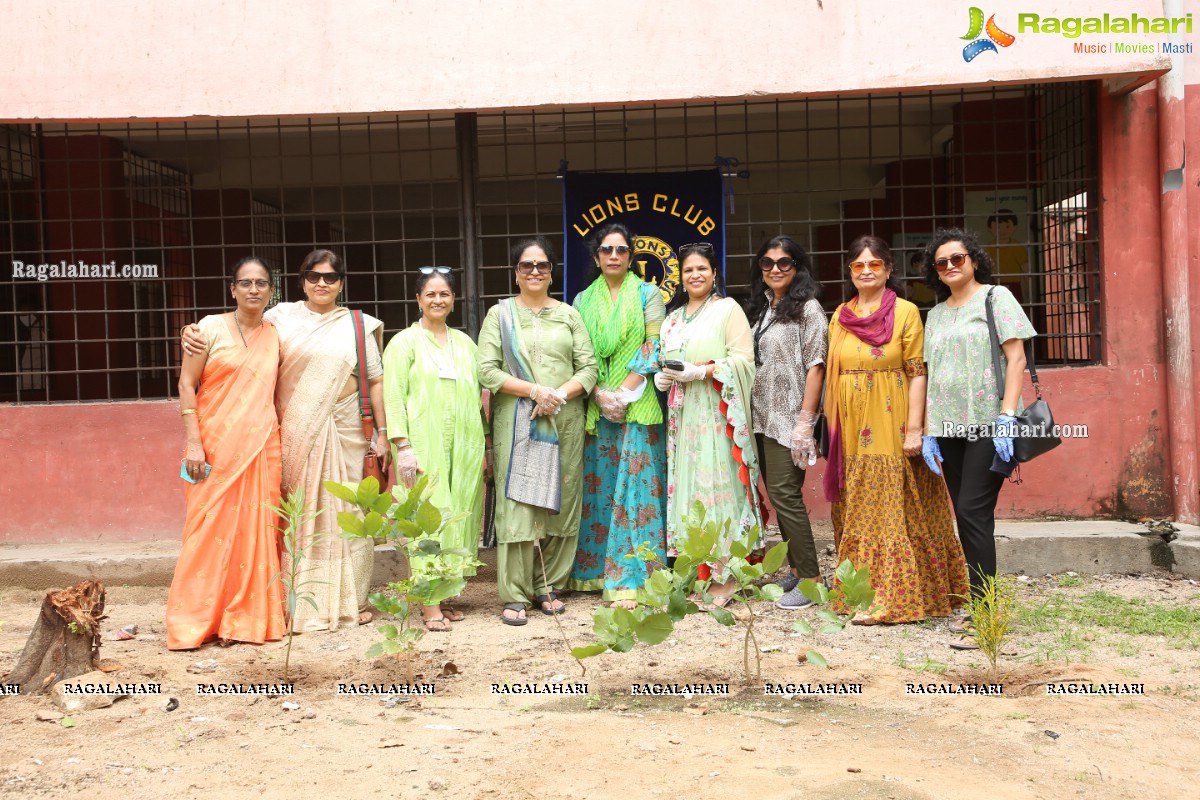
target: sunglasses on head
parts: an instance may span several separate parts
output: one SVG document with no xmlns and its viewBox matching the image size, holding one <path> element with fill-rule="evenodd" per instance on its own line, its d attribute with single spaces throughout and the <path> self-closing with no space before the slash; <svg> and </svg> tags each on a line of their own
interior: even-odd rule
<svg viewBox="0 0 1200 800">
<path fill-rule="evenodd" d="M 941 272 L 945 272 L 951 265 L 957 268 L 961 267 L 969 256 L 967 253 L 955 253 L 948 257 L 937 259 L 933 262 L 936 271 Z"/>
<path fill-rule="evenodd" d="M 332 285 L 343 279 L 341 273 L 335 271 L 329 272 L 313 270 L 306 270 L 303 274 L 305 281 L 311 284 L 316 284 L 322 280 L 328 285 Z"/>
<path fill-rule="evenodd" d="M 532 275 L 535 271 L 549 273 L 553 267 L 552 262 L 544 260 L 537 261 L 529 260 L 522 260 L 517 263 L 516 267 L 518 272 L 523 275 Z"/>
<path fill-rule="evenodd" d="M 430 275 L 436 273 L 443 275 L 447 275 L 451 272 L 451 268 L 446 266 L 424 266 L 419 268 L 419 272 L 424 275 Z"/>
<path fill-rule="evenodd" d="M 710 242 L 697 242 L 681 245 L 679 249 L 680 254 L 685 250 L 691 250 L 701 252 L 715 253 L 715 248 Z"/>
<path fill-rule="evenodd" d="M 796 261 L 790 257 L 783 257 L 777 260 L 764 256 L 758 262 L 760 269 L 764 272 L 769 272 L 778 267 L 780 272 L 785 273 L 791 272 L 796 267 Z"/>
<path fill-rule="evenodd" d="M 885 266 L 885 262 L 880 259 L 873 259 L 868 261 L 857 261 L 849 263 L 849 268 L 853 274 L 860 274 L 865 270 L 869 270 L 874 273 L 882 272 Z"/>
<path fill-rule="evenodd" d="M 606 255 L 610 255 L 615 251 L 617 254 L 622 255 L 629 253 L 631 250 L 630 246 L 625 244 L 615 245 L 607 244 L 603 244 L 598 246 L 598 251 Z"/>
</svg>

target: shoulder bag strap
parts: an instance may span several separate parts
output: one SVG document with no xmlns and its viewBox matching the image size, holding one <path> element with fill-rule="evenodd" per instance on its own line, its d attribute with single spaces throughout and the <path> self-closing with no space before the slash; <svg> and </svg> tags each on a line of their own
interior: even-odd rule
<svg viewBox="0 0 1200 800">
<path fill-rule="evenodd" d="M 992 297 L 994 287 L 988 289 L 985 299 L 986 314 L 994 376 L 996 381 L 998 396 L 1003 400 L 1005 385 L 1005 377 L 1003 367 L 1004 363 L 998 339 L 998 332 L 996 327 Z"/>
<path fill-rule="evenodd" d="M 358 368 L 358 373 L 360 416 L 364 418 L 369 418 L 373 416 L 370 404 L 366 366 L 365 327 L 361 311 L 351 310 L 351 315 L 354 326 Z"/>
</svg>

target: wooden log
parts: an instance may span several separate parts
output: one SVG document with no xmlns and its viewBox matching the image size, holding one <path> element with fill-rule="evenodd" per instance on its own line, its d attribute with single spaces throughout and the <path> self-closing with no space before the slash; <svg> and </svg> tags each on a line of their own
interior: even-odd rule
<svg viewBox="0 0 1200 800">
<path fill-rule="evenodd" d="M 18 684 L 22 695 L 46 693 L 55 683 L 93 671 L 98 660 L 101 640 L 100 623 L 104 618 L 105 590 L 100 582 L 85 580 L 70 588 L 48 593 L 43 602 L 39 616 L 14 669 L 4 681 L 11 684 Z"/>
</svg>

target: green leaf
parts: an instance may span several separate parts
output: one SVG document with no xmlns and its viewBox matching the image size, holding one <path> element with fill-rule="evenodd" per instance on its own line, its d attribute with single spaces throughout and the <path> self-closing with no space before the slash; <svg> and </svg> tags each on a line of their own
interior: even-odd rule
<svg viewBox="0 0 1200 800">
<path fill-rule="evenodd" d="M 730 553 L 733 557 L 743 559 L 747 558 L 750 552 L 746 545 L 739 541 L 736 540 L 730 543 Z"/>
<path fill-rule="evenodd" d="M 466 587 L 466 580 L 462 578 L 453 578 L 451 579 L 441 579 L 431 591 L 428 599 L 430 604 L 439 603 L 456 596 L 462 593 Z"/>
<path fill-rule="evenodd" d="M 379 496 L 371 506 L 371 510 L 381 515 L 387 515 L 394 502 L 393 498 L 390 494 L 384 493 Z"/>
<path fill-rule="evenodd" d="M 688 607 L 689 603 L 683 590 L 676 590 L 671 593 L 668 599 L 667 608 L 667 614 L 672 621 L 679 621 L 685 618 L 689 611 Z M 694 608 L 695 604 L 690 604 Z"/>
<path fill-rule="evenodd" d="M 827 594 L 823 584 L 819 584 L 811 579 L 806 579 L 800 582 L 799 587 L 802 594 L 814 603 L 820 604 L 826 602 L 827 598 Z"/>
<path fill-rule="evenodd" d="M 339 525 L 344 531 L 357 537 L 365 537 L 365 533 L 362 520 L 356 513 L 347 511 L 340 511 L 337 515 L 337 520 Z"/>
<path fill-rule="evenodd" d="M 378 480 L 373 476 L 368 476 L 358 484 L 355 503 L 363 508 L 370 508 L 380 496 L 380 486 Z"/>
<path fill-rule="evenodd" d="M 309 604 L 314 611 L 319 612 L 320 610 L 315 600 L 312 596 L 306 594 L 298 597 L 298 600 L 301 600 Z"/>
<path fill-rule="evenodd" d="M 613 622 L 616 628 L 623 632 L 633 630 L 637 624 L 638 620 L 631 610 L 620 607 L 616 607 L 612 609 L 613 613 Z"/>
<path fill-rule="evenodd" d="M 414 542 L 415 546 L 421 553 L 433 556 L 441 553 L 441 545 L 439 540 L 432 537 L 421 537 Z"/>
<path fill-rule="evenodd" d="M 777 601 L 784 593 L 782 588 L 777 584 L 772 583 L 761 587 L 761 597 L 765 600 L 772 602 Z"/>
<path fill-rule="evenodd" d="M 816 612 L 817 617 L 828 622 L 837 622 L 842 618 L 836 613 L 827 609 L 821 609 Z"/>
<path fill-rule="evenodd" d="M 414 539 L 423 535 L 424 532 L 420 526 L 407 519 L 401 519 L 397 518 L 395 522 L 396 527 L 401 535 L 409 539 Z"/>
<path fill-rule="evenodd" d="M 772 574 L 778 570 L 782 565 L 786 557 L 787 551 L 787 543 L 781 542 L 770 549 L 766 554 L 762 563 L 762 568 L 765 574 Z"/>
<path fill-rule="evenodd" d="M 620 653 L 624 653 L 630 651 L 636 643 L 636 641 L 632 634 L 622 634 L 610 646 L 613 651 Z"/>
<path fill-rule="evenodd" d="M 385 654 L 384 647 L 385 642 L 376 642 L 369 647 L 365 654 L 365 658 L 370 659 L 376 658 Z"/>
<path fill-rule="evenodd" d="M 395 640 L 388 640 L 381 643 L 383 652 L 388 655 L 393 655 L 403 651 L 406 648 L 401 643 Z"/>
<path fill-rule="evenodd" d="M 666 595 L 672 590 L 673 584 L 670 573 L 666 570 L 658 569 L 651 574 L 646 586 L 655 593 L 661 595 Z"/>
<path fill-rule="evenodd" d="M 794 621 L 793 625 L 793 631 L 806 635 L 812 635 L 814 631 L 811 625 L 805 620 L 802 619 Z"/>
<path fill-rule="evenodd" d="M 77 724 L 76 720 L 72 717 L 68 715 L 61 718 L 60 723 L 61 727 L 66 728 L 74 728 Z"/>
<path fill-rule="evenodd" d="M 736 624 L 736 619 L 731 612 L 723 608 L 714 608 L 707 611 L 718 623 L 727 626 L 732 626 Z"/>
<path fill-rule="evenodd" d="M 423 637 L 425 633 L 424 628 L 406 628 L 400 631 L 397 640 L 406 643 L 414 643 Z"/>
<path fill-rule="evenodd" d="M 395 639 L 398 635 L 398 628 L 393 624 L 386 624 L 378 627 L 378 632 L 387 639 Z"/>
<path fill-rule="evenodd" d="M 351 504 L 357 505 L 357 496 L 352 484 L 343 484 L 330 480 L 323 481 L 323 484 L 325 489 L 334 497 Z"/>
<path fill-rule="evenodd" d="M 844 624 L 839 622 L 840 623 L 829 623 L 823 626 L 820 630 L 821 634 L 834 634 L 839 633 L 844 629 Z"/>
<path fill-rule="evenodd" d="M 809 650 L 805 653 L 807 662 L 819 667 L 828 668 L 828 664 L 822 655 L 816 651 L 812 650 Z"/>
<path fill-rule="evenodd" d="M 637 638 L 648 645 L 657 645 L 666 639 L 673 630 L 673 622 L 668 614 L 660 612 L 650 615 L 637 624 L 636 631 Z"/>
<path fill-rule="evenodd" d="M 835 572 L 836 579 L 840 583 L 852 581 L 856 573 L 852 563 L 847 559 L 840 563 Z"/>
<path fill-rule="evenodd" d="M 378 537 L 381 530 L 384 524 L 384 518 L 377 512 L 373 510 L 367 513 L 363 520 L 363 532 L 365 537 L 374 539 Z"/>
<path fill-rule="evenodd" d="M 576 647 L 571 649 L 571 655 L 578 659 L 582 659 L 599 655 L 610 650 L 607 644 L 593 644 L 589 645 Z"/>
<path fill-rule="evenodd" d="M 416 522 L 426 533 L 431 535 L 437 532 L 442 522 L 442 515 L 436 506 L 431 503 L 422 503 L 417 510 L 416 517 Z"/>
</svg>

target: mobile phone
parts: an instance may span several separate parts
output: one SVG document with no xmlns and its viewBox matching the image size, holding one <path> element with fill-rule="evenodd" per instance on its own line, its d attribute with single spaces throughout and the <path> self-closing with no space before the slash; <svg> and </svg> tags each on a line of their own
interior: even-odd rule
<svg viewBox="0 0 1200 800">
<path fill-rule="evenodd" d="M 684 368 L 684 362 L 677 360 L 662 360 L 662 366 L 667 369 L 670 369 L 674 371 L 682 371 Z"/>
<path fill-rule="evenodd" d="M 186 461 L 181 459 L 180 477 L 187 482 L 194 484 L 198 482 L 192 479 L 187 470 Z M 208 477 L 212 469 L 211 465 L 204 463 L 204 478 Z"/>
</svg>

